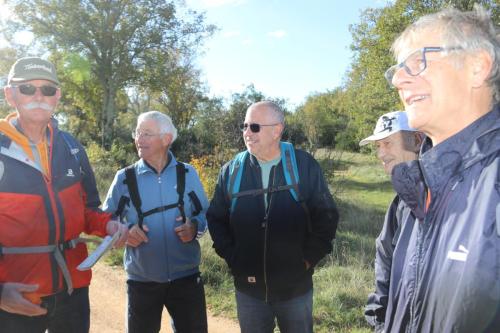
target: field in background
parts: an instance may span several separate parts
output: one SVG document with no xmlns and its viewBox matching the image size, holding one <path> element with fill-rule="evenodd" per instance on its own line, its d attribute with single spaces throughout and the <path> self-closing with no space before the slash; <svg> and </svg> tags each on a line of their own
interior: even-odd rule
<svg viewBox="0 0 500 333">
<path fill-rule="evenodd" d="M 373 266 L 375 246 L 375 240 L 382 227 L 384 213 L 393 196 L 393 192 L 389 181 L 375 157 L 362 154 L 319 151 L 316 155 L 327 178 L 340 210 L 340 220 L 333 252 L 318 265 L 314 277 L 314 310 L 315 332 L 321 333 L 332 332 L 371 332 L 364 319 L 364 307 L 368 293 L 373 290 Z M 206 284 L 207 303 L 213 314 L 236 318 L 233 283 L 225 262 L 217 256 L 211 247 L 212 243 L 208 234 L 201 240 L 202 252 L 202 263 L 201 268 Z M 190 162 L 199 169 L 200 176 L 205 186 L 212 191 L 217 171 L 214 167 L 201 171 L 205 161 L 197 159 Z M 121 251 L 116 251 L 104 260 L 113 265 L 121 265 Z M 105 181 L 96 173 L 98 180 L 102 185 Z"/>
</svg>

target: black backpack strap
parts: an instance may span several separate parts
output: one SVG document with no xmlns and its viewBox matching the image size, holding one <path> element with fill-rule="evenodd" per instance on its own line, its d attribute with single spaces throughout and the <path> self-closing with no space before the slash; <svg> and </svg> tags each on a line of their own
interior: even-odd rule
<svg viewBox="0 0 500 333">
<path fill-rule="evenodd" d="M 141 229 L 143 224 L 144 215 L 142 212 L 141 207 L 142 203 L 140 197 L 137 183 L 137 179 L 135 171 L 134 165 L 131 165 L 125 168 L 125 180 L 124 182 L 128 187 L 130 198 L 137 212 L 138 216 L 138 224 Z"/>
<path fill-rule="evenodd" d="M 179 197 L 177 205 L 180 211 L 182 218 L 183 223 L 185 223 L 186 219 L 186 217 L 184 207 L 184 200 L 183 200 L 185 189 L 185 175 L 187 171 L 187 170 L 182 162 L 178 162 L 176 166 L 177 184 L 177 192 Z"/>
<path fill-rule="evenodd" d="M 118 204 L 117 209 L 115 212 L 115 216 L 119 218 L 121 221 L 122 216 L 125 206 L 129 204 L 130 200 L 129 198 L 125 196 L 121 196 Z"/>
<path fill-rule="evenodd" d="M 195 209 L 192 214 L 193 216 L 197 216 L 202 210 L 202 206 L 200 201 L 198 197 L 194 191 L 192 191 L 188 193 L 188 195 L 190 199 L 193 204 Z"/>
</svg>

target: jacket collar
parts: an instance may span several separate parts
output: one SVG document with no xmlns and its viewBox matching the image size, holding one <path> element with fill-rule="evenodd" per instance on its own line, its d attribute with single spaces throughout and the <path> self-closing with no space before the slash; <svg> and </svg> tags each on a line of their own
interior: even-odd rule
<svg viewBox="0 0 500 333">
<path fill-rule="evenodd" d="M 137 174 L 143 174 L 149 172 L 156 173 L 156 172 L 146 161 L 141 158 L 141 159 L 136 162 L 136 166 Z M 167 169 L 171 168 L 175 168 L 175 167 L 178 163 L 173 154 L 170 150 L 168 151 L 169 159 L 167 164 L 162 171 L 162 173 Z"/>
<path fill-rule="evenodd" d="M 419 161 L 413 161 L 397 165 L 393 170 L 392 181 L 395 189 L 401 197 L 412 209 L 417 217 L 422 217 L 423 213 L 426 188 L 430 189 L 432 195 L 438 194 L 454 175 L 459 177 L 463 171 L 499 150 L 500 144 L 500 108 L 497 104 L 490 112 L 478 119 L 458 133 L 434 147 L 428 137 L 425 141 L 421 149 Z"/>
</svg>

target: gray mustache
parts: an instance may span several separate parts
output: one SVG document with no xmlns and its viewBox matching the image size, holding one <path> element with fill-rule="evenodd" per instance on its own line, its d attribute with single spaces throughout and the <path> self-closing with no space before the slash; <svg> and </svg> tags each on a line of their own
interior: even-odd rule
<svg viewBox="0 0 500 333">
<path fill-rule="evenodd" d="M 46 103 L 36 102 L 33 102 L 25 104 L 24 103 L 23 107 L 28 110 L 32 110 L 38 108 L 40 108 L 47 111 L 52 111 L 53 109 L 54 108 L 50 105 Z"/>
</svg>

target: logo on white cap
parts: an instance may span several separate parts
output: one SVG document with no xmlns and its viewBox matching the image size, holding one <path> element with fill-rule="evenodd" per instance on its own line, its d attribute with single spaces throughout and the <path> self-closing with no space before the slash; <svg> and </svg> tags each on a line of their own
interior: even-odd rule
<svg viewBox="0 0 500 333">
<path fill-rule="evenodd" d="M 402 131 L 416 131 L 409 127 L 408 123 L 407 114 L 402 111 L 394 111 L 383 115 L 378 119 L 377 123 L 372 135 L 360 141 L 359 145 L 362 146 L 374 141 L 380 140 L 385 138 L 397 132 Z"/>
</svg>

